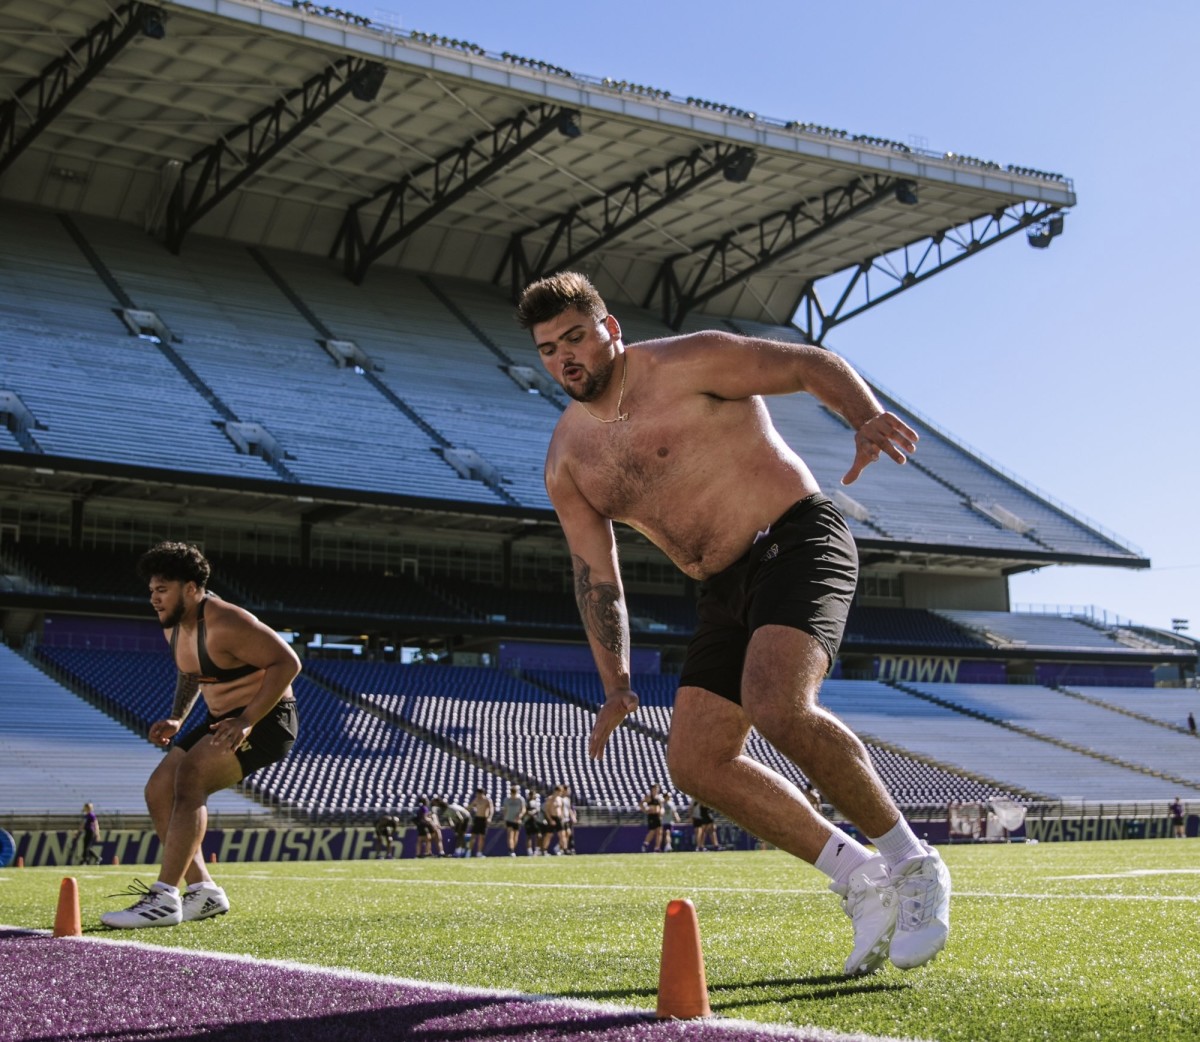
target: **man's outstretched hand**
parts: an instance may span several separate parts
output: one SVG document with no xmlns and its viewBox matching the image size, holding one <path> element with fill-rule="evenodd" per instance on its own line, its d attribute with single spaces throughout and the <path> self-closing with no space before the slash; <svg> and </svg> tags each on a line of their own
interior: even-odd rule
<svg viewBox="0 0 1200 1042">
<path fill-rule="evenodd" d="M 632 690 L 626 689 L 608 695 L 604 704 L 597 713 L 589 744 L 589 754 L 592 760 L 599 760 L 603 755 L 608 738 L 615 728 L 630 714 L 636 711 L 639 705 L 639 698 Z"/>
<path fill-rule="evenodd" d="M 899 464 L 906 463 L 906 453 L 910 454 L 916 451 L 917 433 L 891 412 L 883 412 L 873 417 L 858 428 L 855 434 L 856 455 L 851 467 L 841 480 L 842 485 L 849 485 L 857 479 L 866 466 L 878 459 L 882 452 Z"/>
</svg>

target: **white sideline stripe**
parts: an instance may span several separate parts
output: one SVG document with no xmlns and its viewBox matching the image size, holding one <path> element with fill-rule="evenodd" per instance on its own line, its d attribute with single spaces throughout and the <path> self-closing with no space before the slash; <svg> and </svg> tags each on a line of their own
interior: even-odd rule
<svg viewBox="0 0 1200 1042">
<path fill-rule="evenodd" d="M 1200 867 L 1196 868 L 1164 869 L 1137 869 L 1114 873 L 1046 877 L 1051 880 L 1064 880 L 1068 881 L 1102 879 L 1119 879 L 1158 875 L 1200 875 Z"/>
<path fill-rule="evenodd" d="M 457 886 L 483 889 L 494 888 L 607 891 L 661 891 L 673 894 L 715 893 L 783 895 L 825 899 L 825 892 L 808 889 L 728 887 L 700 887 L 677 884 L 668 885 L 557 883 L 399 878 L 355 878 L 354 883 L 442 887 Z M 1052 900 L 1171 901 L 1200 902 L 1200 895 L 1193 895 L 1038 893 L 1028 893 L 952 890 L 952 898 Z M 275 881 L 277 877 L 264 873 L 245 873 L 237 878 L 264 881 Z M 321 877 L 288 876 L 288 881 L 320 883 L 329 881 Z M 1124 878 L 1124 875 L 1107 877 L 1050 877 L 1057 878 Z"/>
<path fill-rule="evenodd" d="M 450 995 L 475 996 L 482 995 L 530 1003 L 547 1003 L 580 1011 L 645 1016 L 650 1023 L 655 1022 L 653 1014 L 646 1009 L 549 995 L 536 995 L 502 989 L 463 986 L 439 982 L 431 982 L 349 969 L 306 964 L 289 960 L 265 959 L 251 956 L 158 945 L 131 939 L 87 936 L 59 938 L 66 941 L 115 947 L 133 947 L 149 952 L 166 952 L 190 958 L 202 958 L 241 964 L 264 965 L 344 979 L 426 989 Z M 704 1027 L 739 1032 L 751 1030 L 785 1039 L 810 1039 L 814 1042 L 921 1042 L 910 1036 L 903 1038 L 855 1033 L 848 1034 L 812 1026 L 797 1027 L 715 1017 L 703 1022 Z M 0 930 L 12 930 L 48 937 L 52 936 L 52 931 L 0 924 Z"/>
</svg>

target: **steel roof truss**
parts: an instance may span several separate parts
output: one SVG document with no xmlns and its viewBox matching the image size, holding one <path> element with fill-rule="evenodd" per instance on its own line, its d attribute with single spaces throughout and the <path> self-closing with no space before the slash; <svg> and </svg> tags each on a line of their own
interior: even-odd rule
<svg viewBox="0 0 1200 1042">
<path fill-rule="evenodd" d="M 106 20 L 95 25 L 69 47 L 65 53 L 51 61 L 39 75 L 28 80 L 7 100 L 0 104 L 0 174 L 4 171 L 24 150 L 83 90 L 135 36 L 156 26 L 159 34 L 164 16 L 159 8 L 131 0 L 121 6 Z M 18 137 L 19 114 L 24 114 L 30 122 Z"/>
<path fill-rule="evenodd" d="M 345 273 L 352 282 L 361 284 L 371 264 L 553 132 L 560 130 L 577 111 L 538 103 L 421 166 L 369 197 L 349 206 L 329 255 L 342 253 Z M 383 206 L 368 235 L 363 234 L 364 209 L 382 200 Z M 412 213 L 410 203 L 419 204 Z"/>
<path fill-rule="evenodd" d="M 173 253 L 179 253 L 184 235 L 202 217 L 235 191 L 248 179 L 350 93 L 377 90 L 385 72 L 380 63 L 344 56 L 257 113 L 244 123 L 194 155 L 183 167 L 173 192 L 167 214 L 167 244 Z M 189 194 L 186 187 L 189 171 L 196 171 L 195 181 Z"/>
<path fill-rule="evenodd" d="M 754 150 L 715 142 L 706 144 L 622 183 L 602 194 L 594 196 L 533 228 L 514 233 L 493 279 L 497 283 L 508 269 L 511 293 L 515 299 L 528 283 L 556 271 L 568 269 L 592 252 L 617 239 L 667 206 L 686 196 L 716 174 L 753 160 Z M 525 242 L 549 230 L 549 234 L 535 260 L 530 261 Z M 560 247 L 566 252 L 557 260 L 553 260 Z"/>
<path fill-rule="evenodd" d="M 667 258 L 656 273 L 644 306 L 649 307 L 660 294 L 663 319 L 672 329 L 679 329 L 687 314 L 707 301 L 768 268 L 817 239 L 830 233 L 841 224 L 894 197 L 897 180 L 883 175 L 866 175 L 797 203 L 785 211 L 777 211 L 756 222 L 747 224 L 699 246 L 690 253 Z M 686 257 L 694 257 L 702 251 L 707 251 L 689 275 L 680 275 L 675 268 Z"/>
<path fill-rule="evenodd" d="M 806 282 L 793 310 L 794 322 L 812 343 L 821 344 L 832 328 L 922 282 L 975 254 L 1060 211 L 1060 207 L 1026 201 L 973 218 L 969 221 L 866 259 L 852 267 Z M 817 283 L 838 293 L 836 303 L 829 310 L 822 306 Z M 885 287 L 879 292 L 872 284 L 872 274 Z"/>
</svg>

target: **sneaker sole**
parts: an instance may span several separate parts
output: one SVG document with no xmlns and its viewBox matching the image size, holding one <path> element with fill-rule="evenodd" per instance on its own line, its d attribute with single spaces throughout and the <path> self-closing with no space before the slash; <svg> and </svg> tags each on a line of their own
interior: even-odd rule
<svg viewBox="0 0 1200 1042">
<path fill-rule="evenodd" d="M 197 922 L 215 918 L 228 913 L 229 909 L 224 909 L 188 919 L 183 919 L 182 922 Z"/>
<path fill-rule="evenodd" d="M 848 976 L 868 976 L 878 971 L 888 959 L 891 940 L 891 931 L 879 938 L 875 943 L 855 965 L 849 958 L 844 967 L 844 973 Z"/>
<path fill-rule="evenodd" d="M 947 938 L 943 937 L 940 943 L 927 954 L 923 952 L 919 953 L 901 953 L 898 959 L 894 951 L 890 956 L 892 962 L 898 969 L 905 970 L 915 969 L 934 961 L 939 954 L 943 951 L 946 943 Z"/>
<path fill-rule="evenodd" d="M 136 929 L 170 927 L 180 925 L 182 920 L 171 921 L 162 919 L 154 921 L 146 921 L 135 923 L 124 923 L 122 924 L 107 922 L 102 917 L 101 921 L 103 925 L 111 929 Z"/>
</svg>

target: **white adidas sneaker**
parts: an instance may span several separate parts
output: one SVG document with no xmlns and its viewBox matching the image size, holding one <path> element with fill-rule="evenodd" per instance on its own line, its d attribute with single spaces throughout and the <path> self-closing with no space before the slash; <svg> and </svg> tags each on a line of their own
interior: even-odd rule
<svg viewBox="0 0 1200 1042">
<path fill-rule="evenodd" d="M 201 883 L 187 888 L 182 895 L 182 921 L 196 921 L 215 917 L 227 913 L 230 907 L 226 892 L 214 883 Z"/>
<path fill-rule="evenodd" d="M 924 856 L 908 859 L 891 874 L 890 883 L 895 890 L 898 907 L 896 931 L 891 944 L 890 957 L 893 964 L 902 969 L 911 969 L 931 961 L 944 947 L 948 938 L 951 883 L 949 872 L 937 851 L 927 844 L 922 844 L 927 852 Z"/>
<path fill-rule="evenodd" d="M 103 924 L 112 928 L 123 929 L 174 926 L 182 922 L 182 911 L 180 894 L 175 888 L 158 881 L 148 887 L 139 880 L 121 894 L 111 896 L 138 895 L 138 900 L 127 909 L 103 913 L 100 918 Z"/>
<path fill-rule="evenodd" d="M 882 857 L 876 856 L 865 863 L 852 874 L 847 884 L 830 883 L 830 889 L 841 897 L 843 909 L 853 922 L 855 947 L 843 966 L 846 975 L 865 975 L 873 973 L 887 960 L 897 922 L 896 894 L 889 882 L 889 875 Z"/>
</svg>

